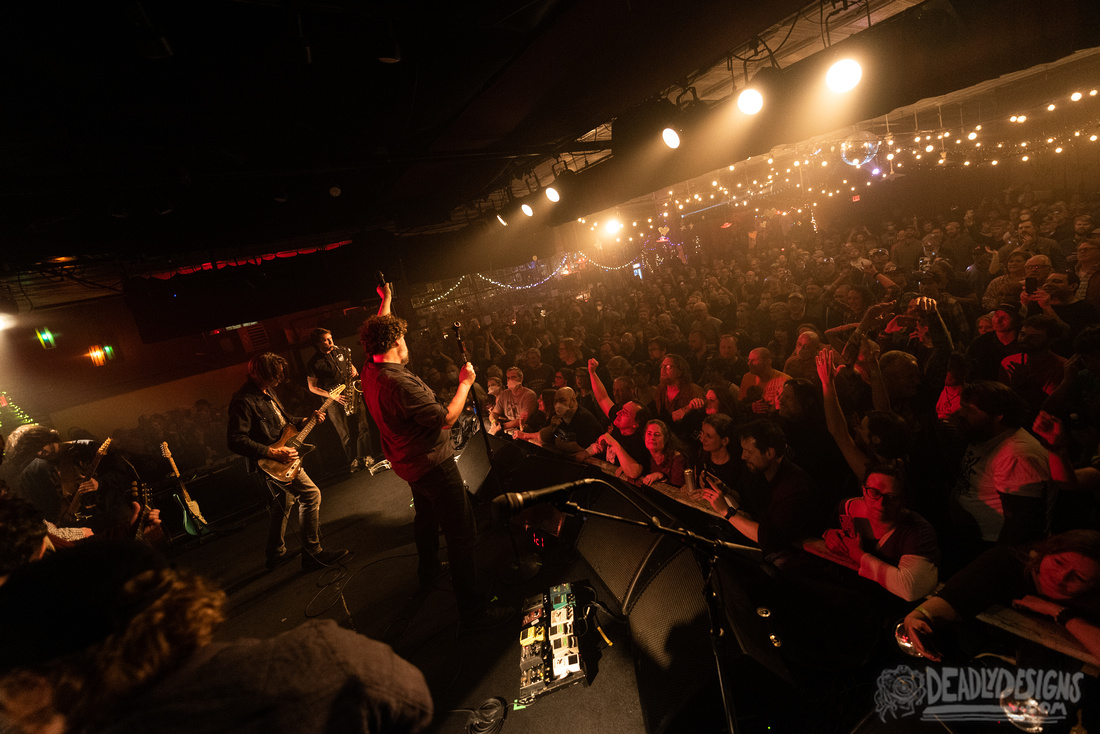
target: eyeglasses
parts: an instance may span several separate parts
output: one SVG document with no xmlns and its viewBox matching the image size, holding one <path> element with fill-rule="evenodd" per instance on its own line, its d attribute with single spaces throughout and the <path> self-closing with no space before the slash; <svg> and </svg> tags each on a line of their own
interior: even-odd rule
<svg viewBox="0 0 1100 734">
<path fill-rule="evenodd" d="M 866 497 L 873 501 L 880 501 L 887 503 L 900 502 L 901 496 L 897 494 L 889 493 L 883 493 L 867 484 L 863 483 L 862 489 Z"/>
</svg>

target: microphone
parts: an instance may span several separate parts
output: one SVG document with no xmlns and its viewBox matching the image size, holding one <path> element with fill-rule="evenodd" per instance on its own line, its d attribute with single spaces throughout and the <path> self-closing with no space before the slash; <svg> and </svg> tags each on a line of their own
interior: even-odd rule
<svg viewBox="0 0 1100 734">
<path fill-rule="evenodd" d="M 386 280 L 384 275 L 381 270 L 376 270 L 376 274 L 379 287 L 384 287 L 386 284 Z M 395 295 L 395 288 L 392 282 L 390 283 L 391 293 L 391 297 Z"/>
<path fill-rule="evenodd" d="M 492 500 L 495 509 L 509 515 L 514 514 L 522 509 L 545 502 L 555 502 L 566 499 L 573 490 L 579 487 L 601 481 L 593 478 L 586 478 L 575 481 L 521 493 L 505 493 Z"/>
</svg>

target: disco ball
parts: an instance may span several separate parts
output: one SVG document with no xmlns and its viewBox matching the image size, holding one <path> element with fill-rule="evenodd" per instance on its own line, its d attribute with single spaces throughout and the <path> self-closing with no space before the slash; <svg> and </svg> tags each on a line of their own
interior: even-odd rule
<svg viewBox="0 0 1100 734">
<path fill-rule="evenodd" d="M 841 158 L 850 165 L 858 168 L 872 160 L 877 154 L 881 144 L 881 139 L 872 133 L 864 131 L 860 131 L 849 136 L 841 145 Z"/>
</svg>

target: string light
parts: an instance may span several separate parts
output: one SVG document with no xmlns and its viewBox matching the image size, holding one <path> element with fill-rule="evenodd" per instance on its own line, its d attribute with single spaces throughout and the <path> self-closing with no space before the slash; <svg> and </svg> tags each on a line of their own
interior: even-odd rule
<svg viewBox="0 0 1100 734">
<path fill-rule="evenodd" d="M 557 268 L 549 275 L 541 281 L 532 284 L 521 286 L 512 286 L 501 283 L 479 273 L 476 274 L 479 278 L 496 286 L 510 290 L 526 290 L 537 287 L 548 281 L 555 276 L 562 270 L 568 261 L 569 255 L 565 255 Z"/>
<path fill-rule="evenodd" d="M 457 289 L 460 284 L 466 279 L 467 275 L 462 275 L 459 279 L 450 289 L 443 294 L 429 301 L 430 304 L 434 304 L 446 298 Z"/>
</svg>

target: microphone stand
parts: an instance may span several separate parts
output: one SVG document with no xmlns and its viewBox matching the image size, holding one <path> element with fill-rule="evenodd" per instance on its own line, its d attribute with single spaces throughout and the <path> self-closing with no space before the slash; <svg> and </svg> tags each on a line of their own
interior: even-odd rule
<svg viewBox="0 0 1100 734">
<path fill-rule="evenodd" d="M 522 553 L 516 540 L 511 523 L 507 521 L 506 526 L 513 551 L 513 559 L 507 568 L 505 583 L 512 585 L 524 583 L 538 574 L 542 566 L 542 561 L 537 555 Z M 489 469 L 488 475 L 492 477 L 496 497 L 503 493 L 499 478 L 493 470 L 492 454 L 482 406 L 472 384 L 468 396 L 474 410 L 480 432 L 483 437 Z M 465 365 L 470 362 L 466 348 L 460 332 L 461 323 L 457 320 L 452 326 Z"/>
<path fill-rule="evenodd" d="M 727 731 L 732 734 L 737 732 L 732 694 L 734 681 L 725 654 L 723 639 L 732 639 L 732 632 L 728 627 L 721 601 L 714 583 L 714 575 L 719 549 L 729 550 L 757 561 L 762 560 L 762 553 L 760 549 L 705 537 L 688 530 L 663 526 L 656 517 L 651 516 L 645 522 L 584 508 L 571 501 L 558 502 L 559 509 L 568 514 L 597 517 L 640 527 L 675 538 L 683 545 L 692 548 L 704 579 L 702 591 L 708 612 L 711 644 L 718 676 L 719 687 L 725 714 Z M 618 492 L 616 487 L 605 480 L 597 479 L 593 481 L 607 485 Z"/>
</svg>

